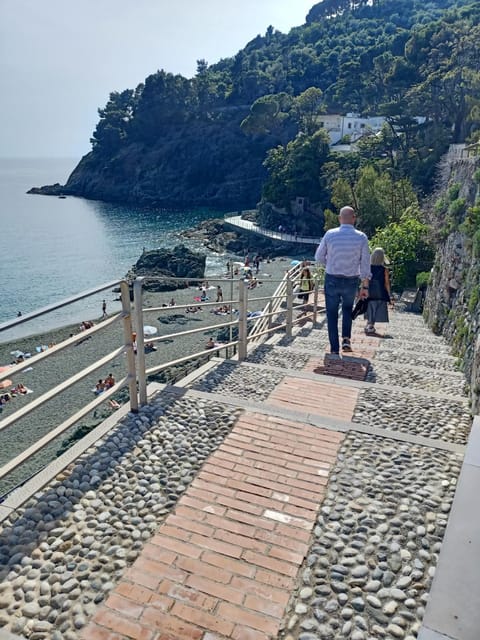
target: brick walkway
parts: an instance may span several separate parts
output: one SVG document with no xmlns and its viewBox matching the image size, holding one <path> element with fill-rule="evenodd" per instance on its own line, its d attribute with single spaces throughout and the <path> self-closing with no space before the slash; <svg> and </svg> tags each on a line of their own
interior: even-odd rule
<svg viewBox="0 0 480 640">
<path fill-rule="evenodd" d="M 84 640 L 123 640 L 129 638 L 141 640 L 264 640 L 275 638 L 301 564 L 308 549 L 311 534 L 330 471 L 343 438 L 342 434 L 266 415 L 244 412 L 229 435 L 207 462 L 154 537 L 145 546 L 139 558 L 126 572 L 122 580 L 82 633 Z M 310 399 L 320 395 L 312 383 Z M 319 380 L 323 394 L 327 385 Z"/>
<path fill-rule="evenodd" d="M 276 638 L 288 601 L 297 581 L 297 574 L 305 556 L 330 472 L 344 434 L 264 414 L 243 412 L 226 440 L 209 459 L 156 534 L 145 546 L 135 563 L 126 571 L 122 580 L 82 633 L 83 640 L 267 640 Z M 328 375 L 363 380 L 381 337 L 368 337 L 357 329 L 352 338 L 354 350 L 350 357 L 337 361 L 322 357 L 311 357 L 304 370 L 327 375 L 311 381 L 287 375 L 268 397 L 266 404 L 281 409 L 351 420 L 360 391 L 328 382 Z"/>
</svg>

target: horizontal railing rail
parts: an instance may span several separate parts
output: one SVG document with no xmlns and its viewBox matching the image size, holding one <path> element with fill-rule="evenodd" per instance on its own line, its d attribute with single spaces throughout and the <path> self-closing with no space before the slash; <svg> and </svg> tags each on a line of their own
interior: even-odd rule
<svg viewBox="0 0 480 640">
<path fill-rule="evenodd" d="M 210 349 L 206 349 L 177 359 L 145 370 L 146 376 L 152 375 L 173 366 L 187 362 L 193 359 L 200 358 L 206 356 L 211 356 L 215 351 L 219 351 L 227 347 L 234 346 L 239 342 L 236 341 Z"/>
<path fill-rule="evenodd" d="M 0 323 L 0 333 L 5 330 L 9 329 L 38 317 L 45 315 L 53 311 L 67 306 L 73 303 L 114 287 L 120 284 L 123 280 L 114 280 L 84 291 L 60 301 L 14 318 L 12 320 Z"/>
<path fill-rule="evenodd" d="M 0 325 L 0 332 L 63 307 L 110 288 L 120 285 L 122 310 L 89 328 L 58 343 L 39 353 L 0 372 L 0 381 L 13 377 L 24 369 L 26 365 L 35 365 L 78 344 L 80 340 L 110 329 L 116 323 L 123 322 L 123 340 L 116 348 L 76 372 L 0 421 L 0 432 L 29 415 L 99 369 L 126 353 L 125 375 L 112 386 L 78 409 L 24 450 L 16 454 L 0 468 L 0 480 L 8 475 L 62 435 L 82 419 L 127 386 L 129 390 L 130 410 L 136 412 L 141 405 L 147 404 L 147 379 L 169 369 L 187 363 L 197 366 L 212 356 L 219 357 L 225 349 L 225 358 L 234 356 L 240 361 L 247 357 L 248 350 L 256 346 L 275 332 L 285 330 L 288 336 L 298 320 L 293 318 L 293 312 L 302 308 L 302 317 L 307 317 L 316 322 L 318 287 L 315 287 L 313 312 L 306 314 L 305 303 L 294 303 L 294 287 L 299 281 L 300 272 L 303 265 L 299 264 L 286 271 L 284 279 L 268 281 L 278 285 L 272 295 L 253 295 L 253 289 L 248 288 L 249 280 L 246 275 L 238 278 L 213 278 L 209 281 L 232 285 L 229 299 L 224 301 L 195 301 L 189 304 L 180 304 L 144 307 L 143 298 L 145 279 L 137 278 L 131 285 L 124 280 L 114 280 Z M 144 331 L 149 313 L 169 314 L 186 310 L 190 307 L 206 310 L 220 305 L 228 311 L 217 316 L 218 321 L 180 331 L 176 330 L 158 335 L 145 335 Z M 230 335 L 208 348 L 197 349 L 194 344 L 181 356 L 150 366 L 146 364 L 144 347 L 220 331 L 226 332 Z M 206 278 L 179 278 L 177 282 L 193 284 L 204 282 Z M 261 309 L 248 313 L 249 304 Z M 133 305 L 130 299 L 133 288 Z M 156 279 L 148 277 L 148 282 Z M 234 296 L 234 286 L 238 290 Z"/>
<path fill-rule="evenodd" d="M 6 367 L 0 373 L 0 381 L 14 379 L 16 375 L 50 359 L 51 365 L 46 362 L 46 366 L 55 367 L 55 357 L 100 332 L 109 329 L 113 324 L 121 322 L 123 326 L 123 340 L 117 348 L 74 373 L 37 397 L 25 396 L 27 403 L 0 420 L 0 433 L 10 427 L 56 398 L 120 355 L 126 354 L 126 372 L 120 381 L 116 381 L 111 388 L 98 395 L 91 401 L 73 411 L 72 415 L 68 416 L 23 451 L 15 455 L 0 468 L 0 478 L 3 478 L 44 448 L 51 442 L 63 434 L 85 416 L 107 401 L 120 390 L 128 385 L 130 410 L 138 411 L 138 401 L 135 364 L 133 351 L 130 296 L 128 283 L 124 280 L 113 280 L 32 312 L 0 324 L 0 334 L 19 325 L 67 306 L 114 287 L 120 287 L 122 310 L 84 330 L 27 358 L 22 355 L 22 360 Z M 13 400 L 14 389 L 3 388 L 0 395 L 6 395 Z M 69 414 L 66 406 L 65 413 Z"/>
<path fill-rule="evenodd" d="M 35 443 L 9 462 L 0 468 L 0 478 L 2 478 L 15 469 L 16 467 L 25 462 L 48 445 L 52 441 L 56 439 L 85 416 L 96 408 L 110 398 L 127 384 L 130 379 L 126 376 L 108 390 L 102 393 L 102 397 L 98 396 L 69 418 L 53 429 Z"/>
<path fill-rule="evenodd" d="M 81 335 L 77 334 L 65 340 L 58 344 L 51 346 L 46 350 L 28 358 L 28 365 L 31 366 L 36 364 L 43 360 L 51 357 L 69 347 L 78 343 L 79 339 L 89 337 L 113 324 L 123 317 L 123 312 L 120 312 L 86 330 L 82 331 Z M 0 373 L 0 381 L 6 378 L 9 378 L 17 373 L 22 371 L 25 367 L 27 360 L 24 360 L 16 365 L 12 365 Z"/>
</svg>

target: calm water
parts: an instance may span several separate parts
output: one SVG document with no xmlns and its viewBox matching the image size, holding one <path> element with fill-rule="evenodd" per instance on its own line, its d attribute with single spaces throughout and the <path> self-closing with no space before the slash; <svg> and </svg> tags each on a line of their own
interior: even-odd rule
<svg viewBox="0 0 480 640">
<path fill-rule="evenodd" d="M 178 230 L 193 227 L 205 218 L 218 217 L 218 213 L 204 210 L 173 212 L 161 210 L 147 210 L 70 197 L 65 199 L 25 194 L 30 187 L 59 182 L 63 185 L 78 161 L 73 159 L 9 160 L 0 158 L 0 218 L 1 222 L 0 245 L 0 323 L 15 317 L 18 311 L 29 312 L 105 282 L 123 277 L 140 256 L 143 248 L 170 247 L 186 242 L 178 237 Z M 107 291 L 102 295 L 90 298 L 43 318 L 37 319 L 0 334 L 1 342 L 68 323 L 101 316 L 101 299 L 106 298 L 109 312 L 120 308 L 113 293 Z M 207 259 L 207 274 L 220 272 L 225 262 L 224 257 L 209 255 Z M 192 249 L 205 251 L 199 245 L 191 244 Z"/>
</svg>

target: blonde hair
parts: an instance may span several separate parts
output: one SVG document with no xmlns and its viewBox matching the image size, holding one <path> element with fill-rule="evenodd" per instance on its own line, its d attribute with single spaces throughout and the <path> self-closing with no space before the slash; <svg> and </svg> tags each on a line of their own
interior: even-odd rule
<svg viewBox="0 0 480 640">
<path fill-rule="evenodd" d="M 384 266 L 385 264 L 385 254 L 383 249 L 379 247 L 375 248 L 371 255 L 371 265 L 379 265 Z"/>
</svg>

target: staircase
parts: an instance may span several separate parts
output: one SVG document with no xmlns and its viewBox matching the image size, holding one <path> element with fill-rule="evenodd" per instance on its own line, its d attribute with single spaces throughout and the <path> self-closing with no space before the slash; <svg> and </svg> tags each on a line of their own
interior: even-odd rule
<svg viewBox="0 0 480 640">
<path fill-rule="evenodd" d="M 365 336 L 359 319 L 354 324 L 353 353 L 338 360 L 329 359 L 326 327 L 305 322 L 289 340 L 280 332 L 251 352 L 243 363 L 214 359 L 173 387 L 151 386 L 152 400 L 137 416 L 130 414 L 43 493 L 35 495 L 0 536 L 4 572 L 0 603 L 5 629 L 37 638 L 183 640 L 298 640 L 400 638 L 476 640 L 480 626 L 475 562 L 479 551 L 478 516 L 466 514 L 474 485 L 464 480 L 466 471 L 478 468 L 476 424 L 473 429 L 464 379 L 446 342 L 429 332 L 420 316 L 396 310 L 377 336 Z M 42 606 L 33 607 L 28 592 L 43 594 Z M 44 527 L 42 514 L 48 513 L 52 524 Z"/>
</svg>

